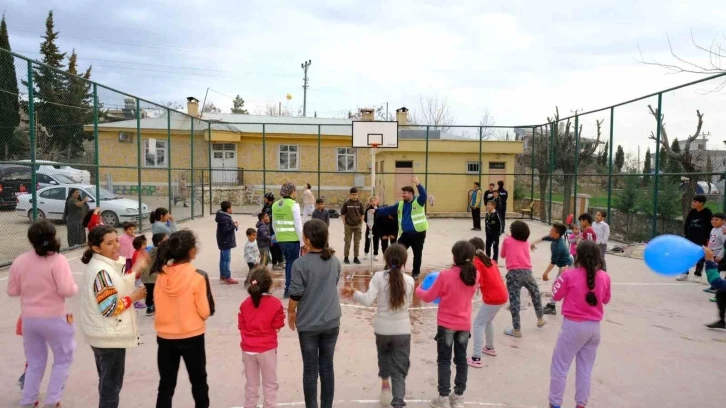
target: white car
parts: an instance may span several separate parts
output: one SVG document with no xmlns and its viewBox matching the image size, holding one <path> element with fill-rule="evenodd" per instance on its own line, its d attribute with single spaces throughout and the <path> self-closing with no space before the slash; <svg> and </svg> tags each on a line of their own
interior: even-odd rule
<svg viewBox="0 0 726 408">
<path fill-rule="evenodd" d="M 37 214 L 39 219 L 62 220 L 69 189 L 74 188 L 80 190 L 82 198 L 89 197 L 88 207 L 93 210 L 98 206 L 102 208 L 101 216 L 105 225 L 118 226 L 122 223 L 128 221 L 139 222 L 139 201 L 120 197 L 105 188 L 100 188 L 100 197 L 96 197 L 96 187 L 88 184 L 66 184 L 58 186 L 51 186 L 40 189 L 37 193 Z M 23 217 L 28 217 L 32 222 L 32 194 L 22 194 L 17 196 L 16 212 Z M 147 205 L 141 203 L 141 218 L 148 218 L 150 213 Z"/>
<path fill-rule="evenodd" d="M 36 160 L 36 168 L 39 174 L 40 173 L 51 175 L 58 174 L 62 174 L 73 179 L 78 183 L 85 184 L 91 184 L 91 176 L 89 171 L 80 169 L 73 168 L 73 167 L 56 162 L 44 160 Z M 31 160 L 21 160 L 17 163 L 30 164 Z"/>
</svg>

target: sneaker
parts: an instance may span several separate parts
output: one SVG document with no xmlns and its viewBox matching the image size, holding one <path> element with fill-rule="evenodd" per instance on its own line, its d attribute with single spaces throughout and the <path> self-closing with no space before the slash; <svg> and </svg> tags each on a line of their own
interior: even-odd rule
<svg viewBox="0 0 726 408">
<path fill-rule="evenodd" d="M 702 276 L 700 275 L 694 275 L 694 277 L 693 281 L 696 283 L 702 283 Z"/>
<path fill-rule="evenodd" d="M 381 390 L 380 401 L 381 405 L 384 406 L 390 406 L 392 399 L 393 399 L 392 394 L 391 386 L 389 385 L 387 386 L 382 386 Z"/>
<path fill-rule="evenodd" d="M 690 274 L 684 273 L 675 278 L 677 282 L 678 281 L 687 281 Z"/>
<path fill-rule="evenodd" d="M 225 278 L 227 279 L 222 279 L 222 282 L 229 285 L 234 285 L 239 283 L 238 281 L 232 278 Z"/>
<path fill-rule="evenodd" d="M 374 261 L 377 261 L 375 262 L 379 261 L 379 257 L 377 255 L 375 256 L 374 257 Z"/>
<path fill-rule="evenodd" d="M 463 395 L 458 395 L 454 393 L 453 393 L 449 396 L 449 400 L 451 408 L 464 408 L 464 400 Z"/>
<path fill-rule="evenodd" d="M 412 277 L 414 280 L 418 280 L 418 278 L 420 274 L 416 273 L 418 274 L 412 274 Z"/>
<path fill-rule="evenodd" d="M 368 254 L 364 254 L 363 259 L 364 260 L 368 260 Z"/>
<path fill-rule="evenodd" d="M 726 329 L 726 322 L 722 321 L 718 321 L 711 324 L 707 324 L 706 327 L 712 329 Z"/>
<path fill-rule="evenodd" d="M 26 375 L 25 372 L 19 377 L 18 382 L 18 384 L 20 388 L 21 392 L 24 388 L 25 376 Z"/>
<path fill-rule="evenodd" d="M 546 321 L 542 318 L 538 318 L 537 325 L 537 327 L 541 327 L 545 325 L 546 323 Z"/>
<path fill-rule="evenodd" d="M 481 368 L 484 366 L 483 365 L 480 358 L 471 357 L 467 359 L 467 364 L 472 367 L 477 368 Z"/>
<path fill-rule="evenodd" d="M 521 338 L 522 337 L 521 330 L 516 330 L 510 327 L 510 328 L 505 329 L 504 333 L 506 334 L 504 335 L 512 336 L 517 338 Z"/>
<path fill-rule="evenodd" d="M 550 404 L 549 403 L 549 408 L 561 408 L 561 406 L 557 406 Z"/>
<path fill-rule="evenodd" d="M 344 264 L 350 264 L 350 261 L 348 257 L 344 257 Z"/>
<path fill-rule="evenodd" d="M 550 315 L 557 315 L 556 306 L 548 303 L 543 309 L 543 314 Z"/>
<path fill-rule="evenodd" d="M 712 294 L 716 292 L 715 290 L 710 287 L 706 287 L 708 288 L 703 289 L 703 292 L 708 293 L 712 293 Z"/>
<path fill-rule="evenodd" d="M 147 307 L 146 314 L 146 316 L 153 316 L 155 313 L 155 309 L 152 305 L 152 307 Z"/>
<path fill-rule="evenodd" d="M 715 296 L 713 297 L 712 297 L 708 300 L 711 302 L 717 302 L 717 298 Z"/>
<path fill-rule="evenodd" d="M 358 257 L 354 257 L 353 263 L 354 262 L 356 264 L 361 264 L 361 262 Z"/>
<path fill-rule="evenodd" d="M 433 408 L 451 408 L 450 402 L 448 396 L 438 396 L 430 401 L 430 406 Z"/>
<path fill-rule="evenodd" d="M 144 302 L 138 301 L 134 303 L 134 308 L 138 309 L 142 309 L 146 308 L 146 304 Z"/>
<path fill-rule="evenodd" d="M 272 268 L 273 270 L 277 270 L 278 271 L 284 269 L 279 265 L 273 265 Z"/>
<path fill-rule="evenodd" d="M 481 352 L 490 356 L 496 356 L 497 354 L 494 348 L 489 348 L 486 346 L 484 346 Z"/>
</svg>

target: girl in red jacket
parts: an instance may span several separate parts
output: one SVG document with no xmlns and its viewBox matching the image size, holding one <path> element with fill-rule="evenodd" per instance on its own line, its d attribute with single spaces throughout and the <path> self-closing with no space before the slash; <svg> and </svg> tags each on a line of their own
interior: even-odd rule
<svg viewBox="0 0 726 408">
<path fill-rule="evenodd" d="M 242 302 L 238 316 L 238 325 L 241 335 L 241 346 L 243 353 L 243 359 L 246 384 L 244 408 L 253 408 L 257 406 L 261 374 L 264 403 L 265 407 L 276 407 L 276 395 L 279 388 L 276 371 L 278 339 L 277 334 L 284 325 L 285 318 L 282 304 L 280 300 L 269 293 L 272 285 L 272 278 L 268 270 L 263 267 L 258 267 L 251 272 L 248 290 L 250 296 Z"/>
<path fill-rule="evenodd" d="M 508 292 L 500 273 L 497 264 L 485 255 L 485 243 L 481 238 L 475 237 L 469 240 L 476 250 L 476 254 L 474 258 L 474 265 L 479 273 L 479 282 L 483 302 L 473 324 L 473 349 L 472 356 L 466 361 L 470 367 L 482 368 L 481 357 L 482 353 L 492 356 L 497 356 L 493 343 L 494 331 L 492 323 L 497 313 L 508 300 Z M 483 333 L 486 337 L 486 343 L 484 343 Z"/>
</svg>

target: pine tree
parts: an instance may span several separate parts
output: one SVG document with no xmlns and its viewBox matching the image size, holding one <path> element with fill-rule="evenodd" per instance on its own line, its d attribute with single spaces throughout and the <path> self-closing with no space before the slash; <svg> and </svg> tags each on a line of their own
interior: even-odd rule
<svg viewBox="0 0 726 408">
<path fill-rule="evenodd" d="M 669 160 L 670 159 L 666 150 L 665 147 L 661 147 L 660 151 L 659 162 L 659 166 L 660 172 L 665 172 L 667 169 L 668 164 Z"/>
<path fill-rule="evenodd" d="M 608 166 L 609 164 L 608 160 L 609 148 L 609 142 L 606 142 L 602 151 L 598 159 L 598 163 L 603 166 Z"/>
<path fill-rule="evenodd" d="M 672 174 L 669 178 L 675 183 L 680 184 L 681 182 L 682 165 L 678 160 L 673 159 L 669 159 L 665 172 Z M 671 149 L 674 153 L 678 154 L 681 152 L 680 145 L 677 138 L 674 139 L 671 145 Z"/>
<path fill-rule="evenodd" d="M 69 75 L 65 77 L 66 99 L 66 112 L 65 123 L 61 134 L 66 138 L 67 142 L 65 148 L 70 150 L 69 158 L 78 155 L 72 153 L 81 151 L 83 139 L 89 139 L 93 136 L 88 132 L 84 133 L 82 125 L 91 123 L 93 119 L 93 96 L 91 90 L 91 84 L 86 80 L 90 79 L 91 71 L 91 66 L 79 77 L 77 67 L 77 55 L 74 48 L 68 61 L 68 67 L 67 71 Z"/>
<path fill-rule="evenodd" d="M 19 92 L 14 62 L 14 58 L 11 54 L 0 51 L 0 151 L 4 160 L 9 160 L 13 154 L 25 155 L 20 151 L 23 144 L 15 130 L 20 123 L 20 115 Z M 0 23 L 0 48 L 11 51 L 7 26 L 4 14 Z"/>
<path fill-rule="evenodd" d="M 625 162 L 624 153 L 624 151 L 621 145 L 618 145 L 617 148 L 614 161 L 614 165 L 618 172 L 621 172 Z"/>
<path fill-rule="evenodd" d="M 646 151 L 644 160 L 643 173 L 644 173 L 643 180 L 643 184 L 646 185 L 649 183 L 650 178 L 650 174 L 652 171 L 651 156 L 651 152 L 649 147 Z"/>
<path fill-rule="evenodd" d="M 239 94 L 234 98 L 233 103 L 233 108 L 231 109 L 231 113 L 234 114 L 248 114 L 249 112 L 244 106 L 245 101 L 241 98 Z"/>
</svg>

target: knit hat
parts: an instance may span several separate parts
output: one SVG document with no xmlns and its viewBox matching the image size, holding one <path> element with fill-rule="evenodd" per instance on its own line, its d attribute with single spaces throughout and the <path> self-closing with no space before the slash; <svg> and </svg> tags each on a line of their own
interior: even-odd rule
<svg viewBox="0 0 726 408">
<path fill-rule="evenodd" d="M 280 191 L 280 195 L 283 197 L 289 197 L 295 190 L 296 192 L 296 186 L 294 183 L 288 182 L 283 184 Z"/>
<path fill-rule="evenodd" d="M 264 194 L 265 199 L 266 199 L 270 201 L 274 201 L 275 198 L 273 193 L 272 192 L 268 192 Z"/>
</svg>

